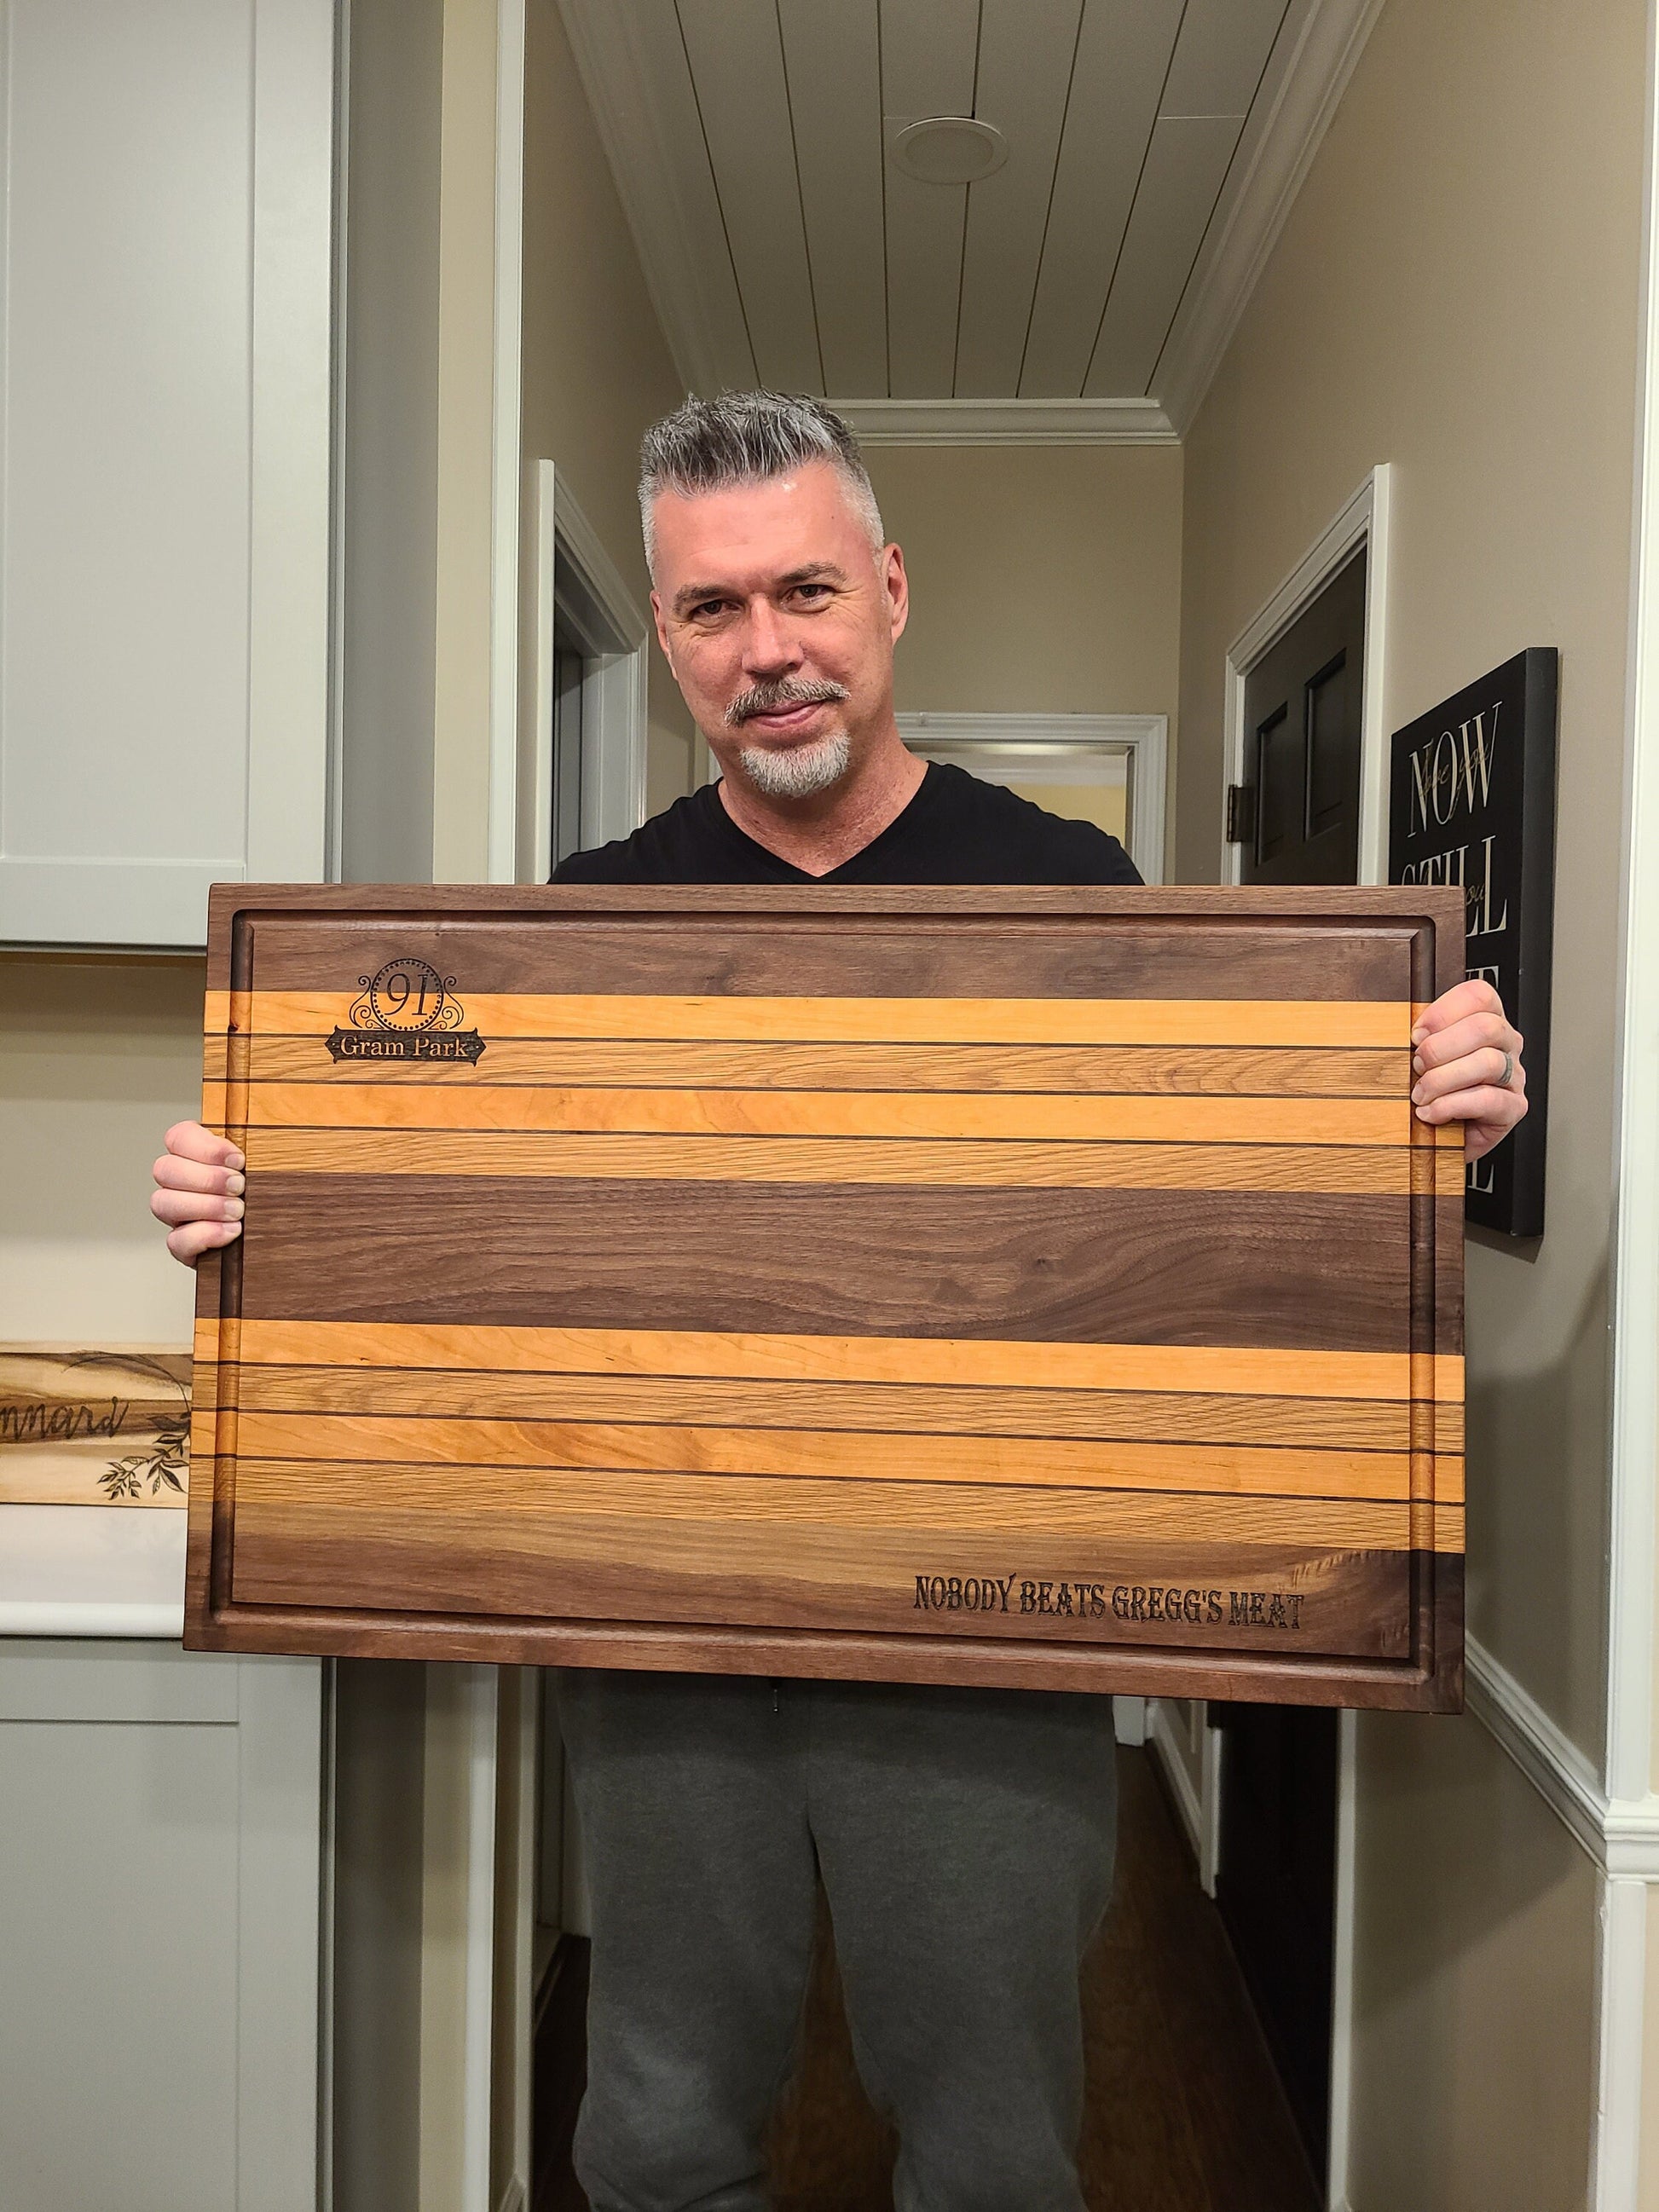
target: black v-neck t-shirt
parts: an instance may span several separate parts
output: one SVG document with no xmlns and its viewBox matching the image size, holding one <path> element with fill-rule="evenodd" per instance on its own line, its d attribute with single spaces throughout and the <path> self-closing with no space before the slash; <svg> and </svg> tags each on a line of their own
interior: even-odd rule
<svg viewBox="0 0 1659 2212">
<path fill-rule="evenodd" d="M 1001 787 L 977 779 L 954 764 L 929 763 L 917 791 L 899 815 L 865 848 L 823 877 L 813 878 L 750 837 L 728 815 L 714 784 L 706 785 L 650 819 L 629 838 L 568 856 L 556 870 L 553 881 L 563 884 L 787 884 L 815 882 L 856 884 L 1136 884 L 1142 879 L 1119 841 L 1092 824 L 1059 818 Z"/>
</svg>

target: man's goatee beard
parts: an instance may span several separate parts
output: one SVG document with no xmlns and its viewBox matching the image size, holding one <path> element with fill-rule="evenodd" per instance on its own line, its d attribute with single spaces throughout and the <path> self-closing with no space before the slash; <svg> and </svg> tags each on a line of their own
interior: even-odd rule
<svg viewBox="0 0 1659 2212">
<path fill-rule="evenodd" d="M 738 757 L 746 777 L 760 793 L 769 797 L 800 799 L 812 797 L 832 787 L 846 775 L 850 763 L 850 738 L 846 732 L 836 732 L 817 741 L 778 750 L 756 746 L 742 747 Z"/>
</svg>

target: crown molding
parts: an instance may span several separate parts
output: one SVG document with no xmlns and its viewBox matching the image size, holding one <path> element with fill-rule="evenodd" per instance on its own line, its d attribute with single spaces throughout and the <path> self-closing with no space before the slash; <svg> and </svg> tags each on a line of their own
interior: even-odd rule
<svg viewBox="0 0 1659 2212">
<path fill-rule="evenodd" d="M 668 151 L 672 133 L 661 110 L 657 76 L 643 48 L 652 27 L 636 8 L 617 6 L 614 0 L 556 0 L 580 84 L 635 244 L 647 294 L 681 383 L 690 391 L 710 392 L 753 376 L 733 375 L 720 340 L 719 309 L 708 295 L 726 252 L 722 240 L 716 259 L 705 212 L 689 209 Z M 735 303 L 735 281 L 727 262 L 724 274 Z"/>
<path fill-rule="evenodd" d="M 1219 230 L 1206 245 L 1167 340 L 1152 383 L 1178 438 L 1186 434 L 1213 379 L 1382 9 L 1385 0 L 1312 0 L 1239 187 Z"/>
<path fill-rule="evenodd" d="M 830 402 L 865 445 L 995 446 L 1176 445 L 1179 441 L 1164 410 L 1156 400 L 1133 398 L 1122 399 L 835 399 Z"/>
</svg>

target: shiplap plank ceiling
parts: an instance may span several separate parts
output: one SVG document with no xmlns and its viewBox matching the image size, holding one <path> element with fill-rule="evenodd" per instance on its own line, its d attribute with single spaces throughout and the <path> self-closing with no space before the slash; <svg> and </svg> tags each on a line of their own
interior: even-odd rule
<svg viewBox="0 0 1659 2212">
<path fill-rule="evenodd" d="M 879 32 L 875 0 L 851 6 L 825 6 L 823 0 L 781 0 L 780 18 L 789 81 L 817 88 L 793 118 L 800 194 L 826 388 L 843 393 L 887 391 L 886 257 Z"/>
<path fill-rule="evenodd" d="M 1146 116 L 1157 112 L 1186 0 L 1145 0 L 1132 10 L 1085 8 L 1075 54 L 1066 135 L 1062 140 L 1018 390 L 1030 397 L 1074 397 L 1081 392 L 1138 187 L 1146 143 Z"/>
<path fill-rule="evenodd" d="M 1192 380 L 1191 365 L 1175 359 L 1281 108 L 1324 125 L 1334 94 L 1311 77 L 1345 81 L 1376 0 L 561 0 L 590 99 L 681 374 L 695 389 L 764 382 L 849 401 L 1156 403 L 1167 380 Z M 896 163 L 894 141 L 908 123 L 928 115 L 975 116 L 1003 133 L 1008 154 L 1000 169 L 969 185 L 920 182 Z"/>
<path fill-rule="evenodd" d="M 954 397 L 998 398 L 1017 393 L 1061 138 L 1082 10 L 1081 0 L 1025 0 L 1019 9 L 995 6 L 981 15 L 975 110 L 996 123 L 1008 141 L 1007 163 L 995 176 L 969 188 L 954 361 Z"/>
<path fill-rule="evenodd" d="M 981 0 L 926 0 L 926 4 L 904 6 L 885 0 L 879 11 L 884 131 L 890 397 L 941 397 L 953 389 L 958 300 L 969 186 L 923 183 L 906 174 L 892 160 L 893 140 L 910 121 L 934 113 L 973 114 Z"/>
</svg>

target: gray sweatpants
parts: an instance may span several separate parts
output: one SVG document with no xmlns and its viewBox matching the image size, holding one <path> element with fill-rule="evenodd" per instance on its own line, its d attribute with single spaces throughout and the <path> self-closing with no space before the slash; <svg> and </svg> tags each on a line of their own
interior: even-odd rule
<svg viewBox="0 0 1659 2212">
<path fill-rule="evenodd" d="M 589 1873 L 592 1920 L 588 2086 L 575 2136 L 577 2172 L 595 2212 L 752 2212 L 763 2206 L 761 2136 L 791 2063 L 810 1965 L 817 1871 L 831 1910 L 857 2063 L 867 2092 L 899 2128 L 896 2212 L 1082 2212 L 1074 2160 L 1083 2110 L 1079 1960 L 1110 1892 L 1116 1784 L 1110 1699 L 1047 1694 L 568 1670 L 555 1679 Z"/>
</svg>

